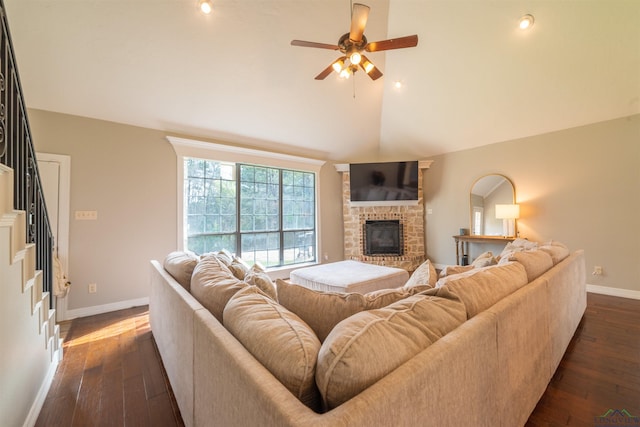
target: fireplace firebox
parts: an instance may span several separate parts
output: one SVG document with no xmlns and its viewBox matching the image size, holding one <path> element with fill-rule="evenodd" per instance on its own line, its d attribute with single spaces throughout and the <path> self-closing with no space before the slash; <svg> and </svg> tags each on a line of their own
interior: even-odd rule
<svg viewBox="0 0 640 427">
<path fill-rule="evenodd" d="M 368 220 L 363 224 L 364 230 L 363 234 L 364 238 L 364 255 L 373 256 L 403 256 L 403 240 L 402 225 L 399 220 Z"/>
</svg>

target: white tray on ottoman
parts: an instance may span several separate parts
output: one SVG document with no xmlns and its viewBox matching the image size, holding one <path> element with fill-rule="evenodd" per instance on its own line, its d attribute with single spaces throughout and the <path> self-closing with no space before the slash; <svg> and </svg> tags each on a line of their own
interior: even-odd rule
<svg viewBox="0 0 640 427">
<path fill-rule="evenodd" d="M 321 291 L 366 293 L 382 289 L 396 288 L 404 285 L 409 278 L 409 274 L 406 270 L 399 268 L 375 265 L 351 260 L 347 260 L 297 269 L 290 273 L 290 281 L 308 288 Z"/>
</svg>

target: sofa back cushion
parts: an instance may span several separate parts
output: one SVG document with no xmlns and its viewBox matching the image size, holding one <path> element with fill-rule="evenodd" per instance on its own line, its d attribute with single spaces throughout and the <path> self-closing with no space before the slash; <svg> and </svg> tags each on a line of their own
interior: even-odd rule
<svg viewBox="0 0 640 427">
<path fill-rule="evenodd" d="M 191 293 L 197 300 L 215 316 L 218 321 L 222 322 L 223 310 L 230 298 L 236 293 L 249 285 L 235 277 L 231 272 L 220 260 L 215 254 L 211 254 L 203 256 L 199 263 L 195 266 L 191 280 Z"/>
<path fill-rule="evenodd" d="M 539 246 L 539 250 L 543 251 L 547 253 L 552 257 L 553 263 L 555 265 L 566 258 L 570 255 L 570 251 L 568 247 L 562 243 L 554 241 L 549 241 Z"/>
<path fill-rule="evenodd" d="M 241 280 L 244 280 L 246 275 L 250 269 L 250 267 L 245 261 L 238 257 L 233 256 L 231 263 L 227 265 L 225 264 L 227 267 L 235 277 Z M 219 256 L 219 260 L 223 261 L 222 260 Z"/>
<path fill-rule="evenodd" d="M 275 301 L 278 301 L 276 285 L 267 274 L 263 267 L 259 264 L 255 264 L 249 269 L 243 279 L 249 284 L 257 287 Z"/>
<path fill-rule="evenodd" d="M 459 297 L 466 307 L 468 319 L 485 310 L 501 299 L 528 283 L 527 274 L 522 264 L 513 262 L 508 262 L 500 265 L 475 269 L 462 273 L 441 278 L 436 284 L 436 288 L 445 287 Z"/>
<path fill-rule="evenodd" d="M 323 341 L 336 324 L 342 320 L 365 309 L 366 305 L 365 297 L 361 294 L 353 293 L 326 292 L 313 290 L 300 285 L 289 283 L 280 279 L 276 280 L 278 300 L 284 307 L 296 314 L 311 327 L 321 342 Z"/>
<path fill-rule="evenodd" d="M 312 330 L 296 315 L 274 301 L 256 287 L 247 287 L 234 295 L 229 301 L 224 311 L 224 325 L 263 366 L 267 369 L 292 393 L 307 406 L 317 411 L 320 407 L 320 397 L 315 381 L 315 372 L 320 343 Z"/>
<path fill-rule="evenodd" d="M 190 282 L 193 271 L 199 260 L 195 254 L 188 252 L 176 251 L 168 254 L 164 260 L 163 265 L 164 269 L 182 286 L 188 291 L 190 291 Z"/>
<path fill-rule="evenodd" d="M 529 282 L 534 280 L 548 270 L 553 266 L 553 261 L 551 255 L 544 251 L 540 250 L 534 250 L 532 251 L 524 251 L 512 253 L 506 257 L 503 257 L 499 262 L 503 264 L 507 262 L 516 262 L 521 264 L 524 268 L 527 274 L 527 278 Z"/>
<path fill-rule="evenodd" d="M 443 297 L 419 294 L 409 297 L 383 308 L 360 312 L 339 323 L 328 336 L 320 350 L 316 375 L 316 381 L 323 399 L 324 409 L 329 410 L 357 395 L 426 348 L 431 344 L 464 322 L 466 318 L 464 306 L 457 297 L 446 290 L 437 290 Z"/>
<path fill-rule="evenodd" d="M 329 292 L 313 290 L 297 284 L 292 284 L 277 278 L 276 283 L 278 291 L 278 301 L 289 310 L 295 313 L 311 327 L 322 343 L 333 329 L 340 321 L 362 311 L 381 308 L 417 293 L 432 288 L 428 285 L 416 285 L 408 288 L 384 289 L 365 294 L 353 293 Z"/>
<path fill-rule="evenodd" d="M 486 267 L 497 264 L 498 260 L 496 259 L 491 251 L 487 251 L 478 256 L 471 264 L 474 268 L 479 268 Z"/>
</svg>

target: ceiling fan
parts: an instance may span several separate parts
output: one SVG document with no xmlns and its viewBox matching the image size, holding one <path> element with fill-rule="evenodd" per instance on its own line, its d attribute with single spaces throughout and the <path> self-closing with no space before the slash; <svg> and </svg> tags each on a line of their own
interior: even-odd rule
<svg viewBox="0 0 640 427">
<path fill-rule="evenodd" d="M 364 34 L 370 7 L 359 3 L 353 4 L 350 32 L 341 36 L 337 45 L 297 40 L 291 40 L 291 46 L 310 47 L 334 50 L 339 50 L 343 55 L 316 76 L 315 80 L 323 80 L 333 71 L 337 72 L 341 77 L 347 78 L 361 67 L 372 80 L 376 80 L 384 75 L 362 52 L 376 52 L 417 46 L 419 36 L 415 35 L 373 42 L 368 42 Z"/>
</svg>

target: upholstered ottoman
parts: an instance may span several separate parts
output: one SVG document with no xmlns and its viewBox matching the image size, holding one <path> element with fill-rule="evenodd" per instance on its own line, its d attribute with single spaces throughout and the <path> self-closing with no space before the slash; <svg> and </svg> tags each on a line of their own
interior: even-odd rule
<svg viewBox="0 0 640 427">
<path fill-rule="evenodd" d="M 404 285 L 409 277 L 408 272 L 403 269 L 364 263 L 357 261 L 348 260 L 297 269 L 290 273 L 290 282 L 315 290 L 324 291 L 365 293 L 381 289 L 396 288 Z"/>
</svg>

